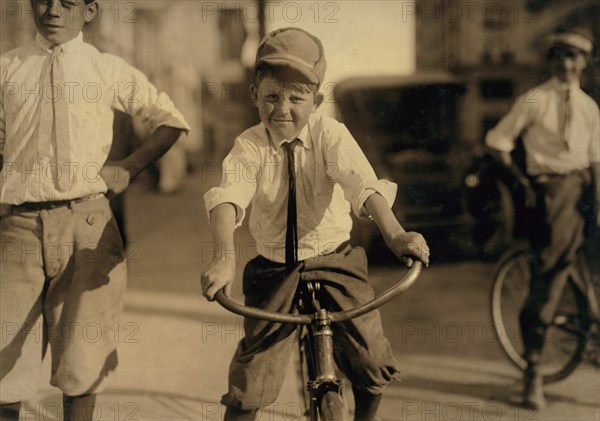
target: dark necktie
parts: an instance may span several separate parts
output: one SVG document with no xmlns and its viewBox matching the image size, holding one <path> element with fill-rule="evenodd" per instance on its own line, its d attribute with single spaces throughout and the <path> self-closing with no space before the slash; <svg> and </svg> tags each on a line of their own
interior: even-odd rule
<svg viewBox="0 0 600 421">
<path fill-rule="evenodd" d="M 40 106 L 40 119 L 39 128 L 40 138 L 39 145 L 42 156 L 47 154 L 47 147 L 56 146 L 56 171 L 55 176 L 59 190 L 65 191 L 69 188 L 71 174 L 69 174 L 70 148 L 68 93 L 65 84 L 61 60 L 62 48 L 58 46 L 53 46 L 49 69 L 43 83 L 44 94 L 48 93 L 47 87 L 50 86 L 51 98 L 43 97 Z"/>
<path fill-rule="evenodd" d="M 291 142 L 282 145 L 286 153 L 287 159 L 288 181 L 288 197 L 287 218 L 286 237 L 285 260 L 286 266 L 291 267 L 295 265 L 298 261 L 298 244 L 297 221 L 296 192 L 294 149 L 300 141 L 296 139 Z"/>
<path fill-rule="evenodd" d="M 570 90 L 568 89 L 563 92 L 562 99 L 563 110 L 562 121 L 562 130 L 561 137 L 564 144 L 567 149 L 569 149 L 569 141 L 568 137 L 571 123 L 572 115 L 571 107 Z"/>
</svg>

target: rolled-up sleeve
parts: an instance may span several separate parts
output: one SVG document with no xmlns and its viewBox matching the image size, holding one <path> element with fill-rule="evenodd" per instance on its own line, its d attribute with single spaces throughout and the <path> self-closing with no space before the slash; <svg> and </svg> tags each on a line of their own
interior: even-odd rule
<svg viewBox="0 0 600 421">
<path fill-rule="evenodd" d="M 380 193 L 391 208 L 396 196 L 398 186 L 394 183 L 383 179 L 378 179 L 372 167 L 362 150 L 345 125 L 339 124 L 331 136 L 326 153 L 326 162 L 335 164 L 335 170 L 330 173 L 330 178 L 341 186 L 346 199 L 351 205 L 353 211 L 356 216 L 363 219 L 371 219 L 366 211 L 364 204 L 367 198 L 374 193 Z"/>
<path fill-rule="evenodd" d="M 166 93 L 158 91 L 143 73 L 119 58 L 109 56 L 114 63 L 113 69 L 114 73 L 113 77 L 118 83 L 119 88 L 116 92 L 115 108 L 130 115 L 135 116 L 141 124 L 148 128 L 151 133 L 161 126 L 167 126 L 180 129 L 189 134 L 190 128 L 183 116 Z"/>
<path fill-rule="evenodd" d="M 224 203 L 231 203 L 236 209 L 236 228 L 240 226 L 245 217 L 246 210 L 255 194 L 257 182 L 257 178 L 261 170 L 261 163 L 260 156 L 257 149 L 249 140 L 237 138 L 232 149 L 222 163 L 222 179 L 220 185 L 211 189 L 205 193 L 204 197 L 205 207 L 210 221 L 210 212 L 218 205 Z"/>
<path fill-rule="evenodd" d="M 593 163 L 600 163 L 600 115 L 596 107 L 595 118 L 592 124 L 591 136 L 590 151 L 590 161 Z"/>
<path fill-rule="evenodd" d="M 526 99 L 532 95 L 527 93 L 525 96 L 518 98 L 514 105 L 506 115 L 499 121 L 497 125 L 486 134 L 485 142 L 488 147 L 504 152 L 510 152 L 514 149 L 516 139 L 522 132 L 525 127 L 529 124 L 531 111 L 529 104 Z"/>
</svg>

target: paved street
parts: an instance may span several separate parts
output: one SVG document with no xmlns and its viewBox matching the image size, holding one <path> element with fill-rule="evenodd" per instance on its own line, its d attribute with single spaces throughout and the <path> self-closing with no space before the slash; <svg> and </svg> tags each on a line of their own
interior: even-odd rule
<svg viewBox="0 0 600 421">
<path fill-rule="evenodd" d="M 225 389 L 228 363 L 237 343 L 242 338 L 241 319 L 208 302 L 201 296 L 198 278 L 209 251 L 209 236 L 201 196 L 214 179 L 204 179 L 201 169 L 191 177 L 182 193 L 171 196 L 158 195 L 141 184 L 134 185 L 128 196 L 129 233 L 132 241 L 129 252 L 130 280 L 123 321 L 113 330 L 120 352 L 120 371 L 114 384 L 100 397 L 95 419 L 104 421 L 181 420 L 220 420 L 223 414 L 218 400 Z M 549 408 L 539 413 L 517 408 L 519 373 L 505 359 L 491 329 L 487 304 L 490 264 L 470 262 L 433 265 L 423 273 L 418 283 L 399 299 L 382 309 L 384 326 L 403 369 L 402 381 L 392 384 L 385 395 L 379 415 L 385 421 L 557 420 L 564 421 L 600 420 L 600 378 L 598 369 L 582 365 L 568 380 L 547 387 Z M 299 378 L 294 363 L 289 367 L 286 385 L 277 402 L 259 415 L 261 420 L 297 420 L 304 411 Z M 61 393 L 49 386 L 47 375 L 41 383 L 38 396 L 28 403 L 24 420 L 59 420 Z M 399 276 L 398 268 L 378 267 L 371 270 L 371 279 L 379 291 L 389 285 Z M 237 239 L 240 246 L 240 269 L 253 252 L 246 230 L 241 229 Z M 234 297 L 240 299 L 239 282 L 234 289 Z"/>
</svg>

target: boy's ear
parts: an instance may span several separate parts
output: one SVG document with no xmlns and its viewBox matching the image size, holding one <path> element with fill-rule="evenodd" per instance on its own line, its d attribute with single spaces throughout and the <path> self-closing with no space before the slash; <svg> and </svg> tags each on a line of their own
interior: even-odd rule
<svg viewBox="0 0 600 421">
<path fill-rule="evenodd" d="M 258 87 L 253 83 L 251 83 L 249 87 L 250 92 L 253 103 L 256 105 L 258 104 Z"/>
<path fill-rule="evenodd" d="M 313 111 L 317 109 L 324 101 L 324 97 L 323 93 L 319 92 L 315 95 L 314 107 L 313 105 Z"/>
<path fill-rule="evenodd" d="M 84 19 L 85 23 L 93 21 L 97 18 L 99 10 L 99 6 L 97 1 L 93 1 L 92 3 L 86 5 L 83 14 L 84 12 Z"/>
</svg>

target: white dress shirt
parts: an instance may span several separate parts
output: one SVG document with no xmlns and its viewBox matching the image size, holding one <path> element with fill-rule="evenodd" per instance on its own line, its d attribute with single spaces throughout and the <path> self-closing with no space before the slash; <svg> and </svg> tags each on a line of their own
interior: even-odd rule
<svg viewBox="0 0 600 421">
<path fill-rule="evenodd" d="M 508 114 L 503 117 L 496 127 L 487 133 L 486 144 L 490 147 L 507 153 L 513 150 L 517 136 L 522 135 L 526 152 L 527 170 L 528 174 L 534 176 L 545 174 L 565 174 L 573 170 L 589 168 L 590 164 L 600 162 L 600 111 L 594 100 L 581 90 L 578 84 L 566 85 L 559 82 L 555 77 L 518 98 Z M 562 131 L 565 124 L 563 114 L 564 89 L 569 89 L 571 108 L 571 118 L 566 135 L 566 144 Z"/>
<path fill-rule="evenodd" d="M 368 217 L 363 205 L 368 196 L 378 191 L 391 206 L 395 198 L 397 186 L 386 180 L 378 180 L 371 166 L 357 143 L 344 125 L 331 118 L 313 114 L 298 136 L 301 142 L 294 150 L 296 166 L 298 237 L 298 258 L 303 260 L 332 252 L 341 244 L 349 239 L 352 222 L 350 213 L 351 209 L 360 217 Z M 288 192 L 286 155 L 281 145 L 284 141 L 274 144 L 265 126 L 261 123 L 243 132 L 236 140 L 232 149 L 222 164 L 222 180 L 220 186 L 211 189 L 204 196 L 207 212 L 222 203 L 231 203 L 236 207 L 237 213 L 236 227 L 240 225 L 245 216 L 245 209 L 252 203 L 249 226 L 259 254 L 273 261 L 285 263 L 285 242 Z"/>
<path fill-rule="evenodd" d="M 114 110 L 137 116 L 152 131 L 163 125 L 189 131 L 189 126 L 166 94 L 158 92 L 142 73 L 116 56 L 101 53 L 93 46 L 84 42 L 81 33 L 74 39 L 60 46 L 63 51 L 62 61 L 66 90 L 58 94 L 68 96 L 70 141 L 70 162 L 64 164 L 60 171 L 68 171 L 72 183 L 64 193 L 56 188 L 55 180 L 57 163 L 55 145 L 38 148 L 38 134 L 41 101 L 51 101 L 51 86 L 44 78 L 50 64 L 51 50 L 52 45 L 38 33 L 34 42 L 1 55 L 0 61 L 0 85 L 2 96 L 0 111 L 0 153 L 3 157 L 3 167 L 0 177 L 0 203 L 17 205 L 23 203 L 73 199 L 107 191 L 107 186 L 98 173 L 106 161 L 112 143 Z"/>
</svg>

